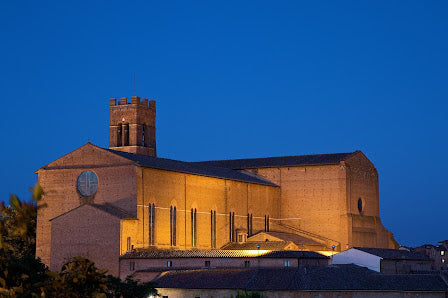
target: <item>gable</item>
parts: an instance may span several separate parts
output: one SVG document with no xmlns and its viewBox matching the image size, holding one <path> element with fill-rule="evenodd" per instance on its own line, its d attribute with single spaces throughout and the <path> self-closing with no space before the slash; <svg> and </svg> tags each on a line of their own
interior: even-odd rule
<svg viewBox="0 0 448 298">
<path fill-rule="evenodd" d="M 359 151 L 356 151 L 353 155 L 347 158 L 344 162 L 349 165 L 356 166 L 360 168 L 369 169 L 375 169 L 375 167 L 373 163 L 365 156 L 363 152 Z"/>
<path fill-rule="evenodd" d="M 87 168 L 106 166 L 127 165 L 131 165 L 136 163 L 130 160 L 115 154 L 107 150 L 94 145 L 90 143 L 88 143 L 71 152 L 52 162 L 41 168 L 42 169 L 51 169 L 74 168 L 82 167 Z"/>
</svg>

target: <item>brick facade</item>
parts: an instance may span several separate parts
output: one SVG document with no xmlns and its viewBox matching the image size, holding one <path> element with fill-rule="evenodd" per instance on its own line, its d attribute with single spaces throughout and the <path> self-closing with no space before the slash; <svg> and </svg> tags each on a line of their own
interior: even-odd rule
<svg viewBox="0 0 448 298">
<path fill-rule="evenodd" d="M 269 183 L 254 182 L 224 177 L 220 177 L 145 166 L 110 151 L 88 143 L 38 170 L 39 181 L 45 192 L 42 202 L 48 206 L 39 210 L 37 230 L 37 255 L 55 271 L 64 258 L 77 254 L 91 255 L 93 261 L 103 264 L 113 272 L 117 274 L 118 256 L 113 264 L 97 251 L 91 253 L 90 246 L 99 242 L 109 243 L 102 250 L 105 255 L 123 254 L 131 247 L 136 249 L 150 246 L 173 249 L 208 249 L 219 248 L 229 242 L 237 228 L 248 228 L 248 215 L 251 215 L 253 233 L 265 230 L 268 217 L 269 229 L 297 234 L 312 239 L 328 250 L 334 245 L 336 252 L 353 246 L 392 247 L 396 245 L 391 234 L 381 224 L 379 213 L 378 175 L 374 166 L 361 152 L 357 152 L 338 164 L 297 166 L 265 167 L 245 169 L 255 177 L 267 179 Z M 155 102 L 133 96 L 130 103 L 123 97 L 119 103 L 113 98 L 110 103 L 110 149 L 156 157 L 155 131 Z M 98 178 L 98 188 L 95 194 L 84 198 L 77 190 L 77 180 L 82 171 L 94 171 Z M 85 204 L 103 204 L 108 203 L 136 217 L 136 221 L 118 218 L 92 208 L 80 208 L 70 213 L 74 209 Z M 216 244 L 214 248 L 212 237 L 212 211 L 216 213 Z M 175 245 L 173 245 L 172 210 L 176 206 Z M 151 235 L 150 208 L 154 203 L 155 209 L 154 213 L 155 227 Z M 196 231 L 192 225 L 192 210 L 196 210 Z M 76 229 L 87 231 L 96 237 L 85 237 Z M 113 227 L 109 232 L 102 223 L 103 219 Z M 68 231 L 73 231 L 73 237 L 63 234 L 64 228 Z M 358 208 L 358 200 L 362 200 L 362 212 Z M 195 233 L 196 244 L 192 241 Z M 149 241 L 153 234 L 153 244 Z M 90 222 L 89 229 L 84 225 Z M 113 246 L 110 241 L 116 242 Z M 72 249 L 66 250 L 69 245 Z"/>
</svg>

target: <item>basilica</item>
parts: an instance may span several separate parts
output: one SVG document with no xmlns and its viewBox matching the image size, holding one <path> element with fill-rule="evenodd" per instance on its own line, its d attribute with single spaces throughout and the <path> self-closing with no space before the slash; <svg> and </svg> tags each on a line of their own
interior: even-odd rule
<svg viewBox="0 0 448 298">
<path fill-rule="evenodd" d="M 129 102 L 127 98 L 110 99 L 110 148 L 104 148 L 88 143 L 42 167 L 37 171 L 38 180 L 44 191 L 42 203 L 47 206 L 38 210 L 36 253 L 51 270 L 59 270 L 64 261 L 73 256 L 82 255 L 94 261 L 99 268 L 107 268 L 111 274 L 119 275 L 121 260 L 128 252 L 151 251 L 153 255 L 159 252 L 191 251 L 203 255 L 219 251 L 268 251 L 287 250 L 321 252 L 337 252 L 354 247 L 398 248 L 393 236 L 381 223 L 379 209 L 378 172 L 370 160 L 360 151 L 342 153 L 188 162 L 158 157 L 156 147 L 156 101 L 133 96 Z"/>
</svg>

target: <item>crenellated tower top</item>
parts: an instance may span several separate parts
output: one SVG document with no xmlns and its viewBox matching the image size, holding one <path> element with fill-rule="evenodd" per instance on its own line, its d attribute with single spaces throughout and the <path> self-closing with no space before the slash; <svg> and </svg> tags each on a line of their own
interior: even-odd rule
<svg viewBox="0 0 448 298">
<path fill-rule="evenodd" d="M 155 101 L 144 98 L 141 101 L 139 96 L 132 96 L 130 104 L 125 96 L 118 100 L 115 98 L 110 99 L 110 105 L 109 109 L 110 115 L 110 149 L 152 156 L 156 156 L 155 120 L 156 114 L 156 110 Z"/>
</svg>

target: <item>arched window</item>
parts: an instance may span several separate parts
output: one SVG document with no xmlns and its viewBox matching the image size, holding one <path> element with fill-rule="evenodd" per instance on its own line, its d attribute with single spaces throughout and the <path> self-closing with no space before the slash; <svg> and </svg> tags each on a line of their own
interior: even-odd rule
<svg viewBox="0 0 448 298">
<path fill-rule="evenodd" d="M 119 125 L 118 123 L 117 130 L 117 142 L 116 146 L 118 147 L 122 146 L 122 127 L 121 122 Z"/>
<path fill-rule="evenodd" d="M 123 146 L 129 146 L 129 124 L 123 124 Z"/>
<path fill-rule="evenodd" d="M 171 206 L 170 209 L 170 245 L 172 246 L 176 246 L 176 207 Z"/>
<path fill-rule="evenodd" d="M 149 214 L 148 219 L 149 217 L 149 245 L 154 245 L 155 243 L 155 205 L 154 203 L 149 205 L 149 209 L 148 210 Z"/>
<path fill-rule="evenodd" d="M 192 208 L 191 211 L 191 231 L 192 247 L 196 247 L 197 245 L 197 212 L 196 208 Z"/>
<path fill-rule="evenodd" d="M 211 219 L 210 217 L 211 223 L 211 246 L 212 248 L 216 248 L 216 211 L 212 210 L 211 209 L 210 215 L 211 213 Z"/>
<path fill-rule="evenodd" d="M 234 242 L 235 238 L 234 232 L 235 230 L 235 214 L 234 212 L 230 212 L 229 215 L 229 240 L 230 242 Z"/>
<path fill-rule="evenodd" d="M 270 230 L 269 223 L 270 225 L 269 215 L 265 215 L 265 232 L 269 232 Z"/>
<path fill-rule="evenodd" d="M 253 215 L 251 214 L 247 214 L 247 230 L 248 236 L 251 236 L 252 234 L 252 229 Z"/>
<path fill-rule="evenodd" d="M 131 241 L 131 237 L 127 237 L 127 251 L 130 251 L 132 248 Z"/>
<path fill-rule="evenodd" d="M 146 141 L 145 134 L 146 126 L 144 123 L 142 126 L 142 135 L 141 146 L 147 147 L 146 146 Z"/>
</svg>

